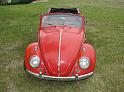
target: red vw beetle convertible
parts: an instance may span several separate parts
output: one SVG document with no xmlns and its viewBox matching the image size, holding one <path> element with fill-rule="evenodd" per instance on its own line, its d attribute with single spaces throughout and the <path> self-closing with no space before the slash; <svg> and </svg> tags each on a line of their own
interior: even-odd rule
<svg viewBox="0 0 124 92">
<path fill-rule="evenodd" d="M 31 75 L 40 79 L 55 80 L 65 81 L 74 80 L 78 80 L 87 78 L 93 74 L 94 69 L 96 60 L 95 51 L 93 47 L 89 44 L 85 42 L 85 21 L 84 16 L 80 15 L 79 9 L 75 8 L 50 8 L 48 13 L 43 15 L 41 15 L 40 21 L 40 25 L 38 33 L 38 41 L 30 44 L 29 45 L 26 50 L 25 57 L 24 67 L 26 72 L 27 73 Z"/>
</svg>

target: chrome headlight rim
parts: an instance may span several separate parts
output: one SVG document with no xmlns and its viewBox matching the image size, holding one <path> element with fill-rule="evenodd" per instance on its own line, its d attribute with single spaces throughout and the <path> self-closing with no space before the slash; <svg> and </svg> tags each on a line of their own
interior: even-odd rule
<svg viewBox="0 0 124 92">
<path fill-rule="evenodd" d="M 84 56 L 80 58 L 79 61 L 79 66 L 80 68 L 85 70 L 89 68 L 90 64 L 90 59 L 88 57 Z M 81 62 L 84 62 L 82 61 L 80 60 L 85 59 L 89 62 L 85 62 L 85 63 L 89 64 L 87 66 L 83 67 L 81 66 Z"/>
<path fill-rule="evenodd" d="M 36 55 L 34 55 L 30 57 L 29 64 L 32 68 L 37 68 L 40 64 L 40 57 Z M 34 58 L 38 60 L 37 64 L 33 65 L 33 60 L 31 59 L 35 59 Z"/>
</svg>

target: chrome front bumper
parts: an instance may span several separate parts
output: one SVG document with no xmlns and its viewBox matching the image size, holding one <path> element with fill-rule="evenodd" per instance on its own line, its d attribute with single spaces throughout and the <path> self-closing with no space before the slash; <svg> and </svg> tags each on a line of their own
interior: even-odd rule
<svg viewBox="0 0 124 92">
<path fill-rule="evenodd" d="M 25 71 L 32 76 L 36 77 L 40 79 L 52 80 L 65 81 L 69 81 L 78 80 L 85 79 L 89 77 L 94 73 L 92 72 L 91 72 L 87 74 L 78 76 L 79 75 L 67 77 L 62 77 L 50 76 L 39 74 L 34 73 L 26 69 Z"/>
</svg>

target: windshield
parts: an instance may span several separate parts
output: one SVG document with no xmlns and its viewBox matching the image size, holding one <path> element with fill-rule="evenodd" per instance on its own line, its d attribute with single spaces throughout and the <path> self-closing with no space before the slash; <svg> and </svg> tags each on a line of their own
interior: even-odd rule
<svg viewBox="0 0 124 92">
<path fill-rule="evenodd" d="M 68 26 L 72 26 L 81 28 L 82 24 L 82 20 L 80 16 L 65 14 L 54 14 L 52 15 L 48 15 L 43 17 L 42 21 L 43 27 L 54 26 L 64 26 L 64 25 Z"/>
</svg>

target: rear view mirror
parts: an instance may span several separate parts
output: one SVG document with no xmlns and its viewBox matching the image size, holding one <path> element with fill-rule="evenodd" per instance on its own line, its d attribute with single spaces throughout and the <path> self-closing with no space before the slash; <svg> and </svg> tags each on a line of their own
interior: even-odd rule
<svg viewBox="0 0 124 92">
<path fill-rule="evenodd" d="M 85 19 L 85 23 L 86 25 L 88 21 L 86 20 L 88 19 Z"/>
</svg>

